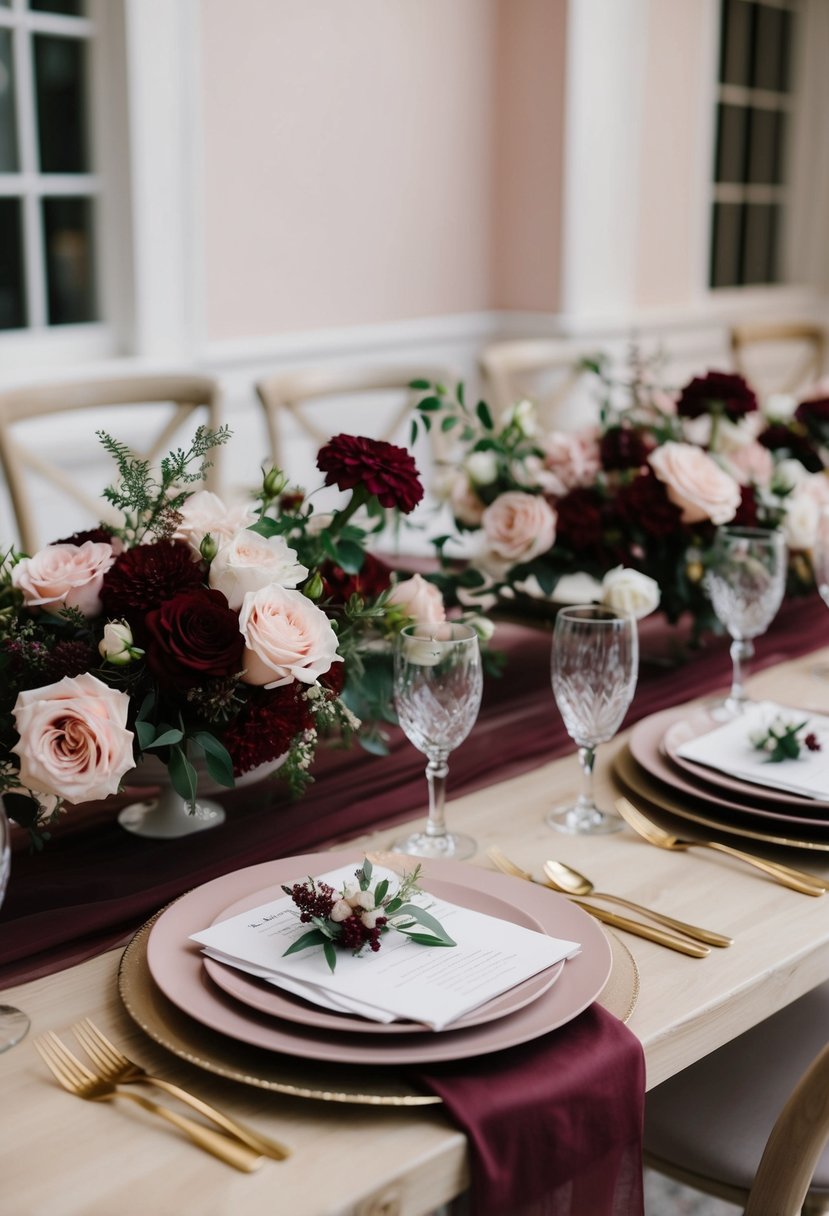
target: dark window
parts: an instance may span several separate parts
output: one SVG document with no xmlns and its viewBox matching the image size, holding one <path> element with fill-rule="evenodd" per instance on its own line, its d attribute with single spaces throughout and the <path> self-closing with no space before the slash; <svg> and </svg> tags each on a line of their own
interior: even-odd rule
<svg viewBox="0 0 829 1216">
<path fill-rule="evenodd" d="M 26 324 L 24 276 L 22 256 L 21 207 L 19 200 L 15 198 L 0 198 L 0 330 L 20 328 Z"/>
<path fill-rule="evenodd" d="M 87 322 L 96 319 L 92 241 L 92 203 L 88 198 L 53 197 L 43 199 L 43 223 L 46 258 L 48 303 L 48 324 L 53 325 Z"/>
</svg>

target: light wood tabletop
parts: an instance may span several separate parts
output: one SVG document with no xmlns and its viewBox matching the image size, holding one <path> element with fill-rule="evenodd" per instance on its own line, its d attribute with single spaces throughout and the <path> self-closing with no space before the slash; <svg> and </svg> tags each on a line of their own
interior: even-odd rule
<svg viewBox="0 0 829 1216">
<path fill-rule="evenodd" d="M 32 1036 L 52 1028 L 71 1042 L 70 1024 L 89 1016 L 138 1061 L 291 1145 L 294 1153 L 286 1162 L 267 1161 L 257 1174 L 241 1175 L 188 1144 L 172 1129 L 130 1105 L 84 1103 L 57 1088 L 28 1040 L 0 1056 L 4 1122 L 0 1144 L 0 1210 L 12 1216 L 139 1216 L 290 1213 L 294 1216 L 389 1216 L 428 1213 L 466 1186 L 465 1141 L 438 1108 L 397 1109 L 345 1106 L 285 1097 L 212 1076 L 172 1057 L 145 1037 L 121 1007 L 115 980 L 120 951 L 112 951 L 68 970 L 3 992 L 0 1001 L 24 1008 L 32 1016 Z M 449 824 L 476 837 L 481 847 L 472 864 L 488 865 L 484 850 L 496 844 L 520 865 L 540 876 L 545 858 L 559 858 L 587 874 L 600 890 L 612 891 L 735 938 L 733 946 L 697 961 L 623 934 L 640 972 L 641 992 L 629 1026 L 643 1043 L 651 1088 L 829 978 L 829 895 L 814 899 L 788 890 L 731 858 L 707 852 L 673 853 L 652 848 L 627 828 L 611 836 L 574 838 L 552 832 L 542 821 L 547 809 L 577 793 L 579 777 L 575 754 L 449 803 Z M 774 667 L 749 681 L 750 694 L 829 711 L 829 681 L 816 678 L 814 668 L 829 659 L 829 650 Z M 599 751 L 596 791 L 610 807 L 619 791 L 611 770 L 612 754 L 625 741 L 622 736 Z M 829 878 L 829 854 L 777 850 L 767 855 Z M 360 837 L 354 848 L 366 851 L 388 847 L 394 833 L 386 831 Z"/>
</svg>

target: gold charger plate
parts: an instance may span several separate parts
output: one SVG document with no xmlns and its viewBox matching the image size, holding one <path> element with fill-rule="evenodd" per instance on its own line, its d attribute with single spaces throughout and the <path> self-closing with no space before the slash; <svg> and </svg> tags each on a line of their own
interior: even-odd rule
<svg viewBox="0 0 829 1216">
<path fill-rule="evenodd" d="M 804 840 L 775 833 L 764 832 L 739 825 L 724 819 L 711 818 L 689 809 L 687 805 L 673 796 L 669 789 L 639 766 L 626 745 L 617 751 L 613 760 L 614 771 L 624 787 L 631 793 L 648 801 L 655 809 L 699 825 L 720 835 L 751 839 L 772 845 L 818 852 L 829 852 L 829 838 Z"/>
<path fill-rule="evenodd" d="M 163 909 L 137 932 L 124 951 L 118 973 L 118 990 L 128 1014 L 149 1037 L 178 1057 L 204 1070 L 252 1086 L 295 1097 L 362 1105 L 406 1107 L 438 1105 L 442 1099 L 418 1092 L 391 1068 L 373 1068 L 313 1063 L 247 1046 L 213 1031 L 185 1015 L 156 988 L 147 964 L 146 946 L 150 930 Z M 625 1023 L 629 1020 L 639 995 L 639 972 L 631 952 L 615 935 L 604 930 L 611 945 L 612 971 L 598 1002 Z"/>
</svg>

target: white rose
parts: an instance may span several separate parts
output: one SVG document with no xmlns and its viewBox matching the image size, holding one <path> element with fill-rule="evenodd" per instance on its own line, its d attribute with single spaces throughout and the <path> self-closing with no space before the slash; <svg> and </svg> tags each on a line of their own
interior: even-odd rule
<svg viewBox="0 0 829 1216">
<path fill-rule="evenodd" d="M 115 666 L 123 666 L 128 664 L 134 659 L 144 654 L 143 650 L 135 647 L 132 631 L 128 623 L 123 620 L 105 623 L 104 634 L 99 646 L 99 652 L 106 661 Z"/>
<path fill-rule="evenodd" d="M 798 459 L 788 458 L 779 462 L 775 467 L 772 480 L 772 489 L 779 493 L 784 493 L 795 489 L 810 476 L 807 469 Z"/>
<path fill-rule="evenodd" d="M 525 398 L 510 406 L 505 413 L 503 420 L 503 426 L 514 425 L 524 437 L 531 438 L 538 433 L 538 426 L 536 408 L 533 402 Z"/>
<path fill-rule="evenodd" d="M 608 572 L 602 582 L 601 604 L 615 611 L 631 615 L 638 620 L 652 612 L 659 606 L 661 596 L 658 582 L 638 571 L 620 566 Z"/>
<path fill-rule="evenodd" d="M 810 550 L 816 540 L 820 506 L 813 496 L 799 487 L 787 501 L 786 512 L 783 522 L 783 529 L 787 544 L 793 550 Z"/>
<path fill-rule="evenodd" d="M 209 491 L 198 491 L 190 496 L 180 508 L 180 521 L 172 539 L 187 542 L 196 557 L 200 556 L 200 547 L 206 535 L 210 535 L 218 547 L 226 543 L 239 531 L 254 521 L 255 515 L 247 505 L 227 506 L 220 497 Z"/>
<path fill-rule="evenodd" d="M 388 597 L 388 602 L 399 606 L 404 609 L 407 615 L 414 620 L 433 624 L 446 620 L 446 613 L 442 595 L 439 589 L 419 574 L 415 574 L 411 578 L 400 581 L 393 586 Z"/>
<path fill-rule="evenodd" d="M 282 536 L 265 537 L 244 528 L 226 544 L 221 547 L 211 563 L 208 580 L 211 588 L 221 591 L 227 599 L 230 608 L 238 611 L 246 594 L 273 583 L 293 589 L 308 575 L 308 569 L 297 561 L 297 555 Z"/>
<path fill-rule="evenodd" d="M 465 461 L 465 469 L 470 479 L 474 484 L 485 486 L 490 484 L 496 480 L 498 470 L 497 459 L 493 451 L 478 451 L 470 454 Z"/>
<path fill-rule="evenodd" d="M 337 637 L 326 615 L 300 592 L 271 584 L 264 588 L 246 594 L 240 610 L 239 625 L 245 641 L 243 681 L 268 688 L 281 687 L 296 680 L 313 685 L 334 663 L 343 660 L 337 653 Z"/>
</svg>

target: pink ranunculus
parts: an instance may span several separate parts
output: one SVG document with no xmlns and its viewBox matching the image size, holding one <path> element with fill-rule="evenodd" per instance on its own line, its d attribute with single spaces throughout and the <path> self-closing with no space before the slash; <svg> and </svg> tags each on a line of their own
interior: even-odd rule
<svg viewBox="0 0 829 1216">
<path fill-rule="evenodd" d="M 180 508 L 180 521 L 172 539 L 186 542 L 197 557 L 205 536 L 210 534 L 218 548 L 228 542 L 238 532 L 254 521 L 255 516 L 247 504 L 228 507 L 218 495 L 204 490 L 192 494 Z"/>
<path fill-rule="evenodd" d="M 565 493 L 571 489 L 588 486 L 593 484 L 601 466 L 599 445 L 594 432 L 571 432 L 554 431 L 545 437 L 542 444 L 545 468 L 557 478 Z"/>
<path fill-rule="evenodd" d="M 342 658 L 337 653 L 337 637 L 325 613 L 300 592 L 271 584 L 259 590 L 246 593 L 241 607 L 239 625 L 245 640 L 243 682 L 273 689 L 296 681 L 312 684 Z"/>
<path fill-rule="evenodd" d="M 740 447 L 730 450 L 725 458 L 726 468 L 741 485 L 755 484 L 761 487 L 766 487 L 770 484 L 774 471 L 774 460 L 770 451 L 755 440 Z"/>
<path fill-rule="evenodd" d="M 243 529 L 221 547 L 211 563 L 208 580 L 210 587 L 223 592 L 231 609 L 238 610 L 246 594 L 273 583 L 292 588 L 307 577 L 308 569 L 297 561 L 297 555 L 282 536 L 264 537 L 248 529 Z"/>
<path fill-rule="evenodd" d="M 12 582 L 21 592 L 27 606 L 58 615 L 65 607 L 75 608 L 87 617 L 97 616 L 102 608 L 100 594 L 105 574 L 113 564 L 116 556 L 111 544 L 87 541 L 80 545 L 68 544 L 52 545 L 40 550 L 31 557 L 22 559 L 12 570 Z"/>
<path fill-rule="evenodd" d="M 392 586 L 387 602 L 401 606 L 413 620 L 428 623 L 437 623 L 446 620 L 446 615 L 443 597 L 439 589 L 419 574 L 415 574 L 410 578 L 401 581 Z"/>
<path fill-rule="evenodd" d="M 550 549 L 555 541 L 557 517 L 556 513 L 542 496 L 511 490 L 499 496 L 484 512 L 483 527 L 489 549 L 495 556 L 512 564 L 528 561 Z"/>
<path fill-rule="evenodd" d="M 647 458 L 655 475 L 665 486 L 668 497 L 682 512 L 682 522 L 688 524 L 709 520 L 718 525 L 725 524 L 734 518 L 741 501 L 740 488 L 735 479 L 721 468 L 711 456 L 694 445 L 669 441 L 653 451 Z"/>
<path fill-rule="evenodd" d="M 75 677 L 66 677 L 50 685 L 20 692 L 13 710 L 19 741 L 11 750 L 20 757 L 20 784 L 36 792 L 59 797 L 73 804 L 106 797 L 117 792 L 122 778 L 134 765 L 132 732 L 126 729 L 129 696 L 124 692 L 111 688 L 88 672 Z"/>
</svg>

